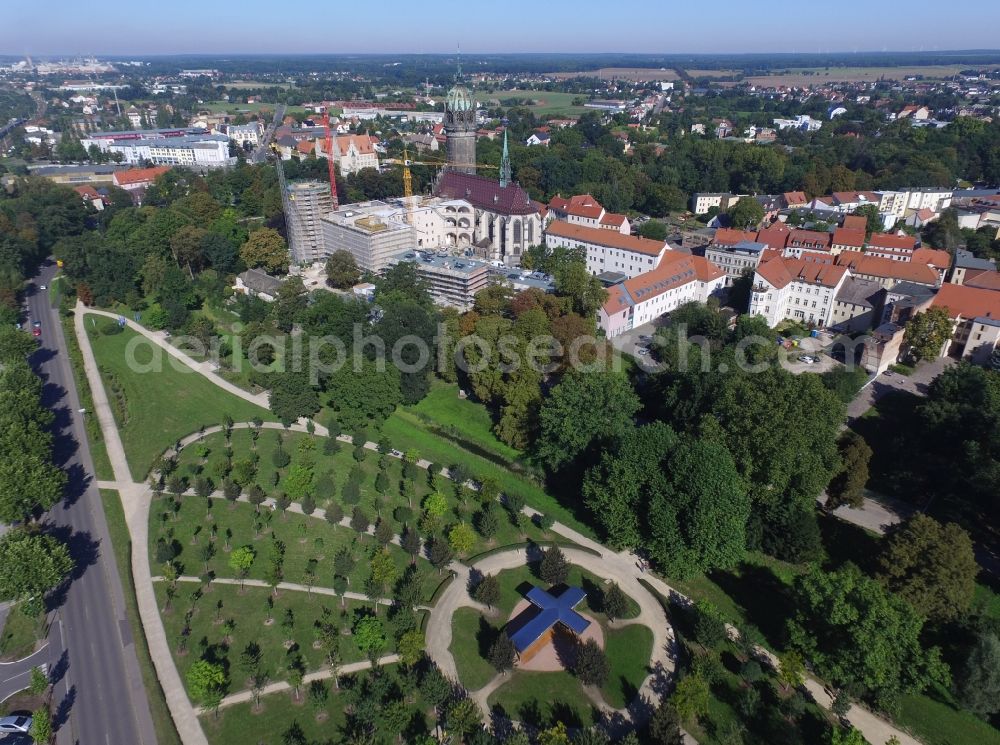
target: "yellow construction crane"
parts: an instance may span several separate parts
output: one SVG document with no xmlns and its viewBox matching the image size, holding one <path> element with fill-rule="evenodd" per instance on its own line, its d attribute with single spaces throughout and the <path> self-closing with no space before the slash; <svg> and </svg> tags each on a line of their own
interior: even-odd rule
<svg viewBox="0 0 1000 745">
<path fill-rule="evenodd" d="M 414 225 L 413 206 L 412 174 L 410 169 L 411 165 L 424 165 L 434 167 L 442 167 L 449 166 L 465 168 L 486 169 L 497 170 L 497 166 L 482 164 L 453 164 L 443 161 L 415 161 L 408 158 L 408 148 L 404 146 L 403 159 L 383 159 L 381 163 L 388 163 L 401 165 L 403 170 L 403 178 L 404 196 L 407 207 L 407 219 L 410 225 Z"/>
</svg>

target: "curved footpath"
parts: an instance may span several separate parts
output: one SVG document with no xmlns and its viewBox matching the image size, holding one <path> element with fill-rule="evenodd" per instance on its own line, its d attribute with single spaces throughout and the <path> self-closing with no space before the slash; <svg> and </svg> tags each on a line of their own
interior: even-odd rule
<svg viewBox="0 0 1000 745">
<path fill-rule="evenodd" d="M 132 482 L 125 454 L 83 321 L 85 312 L 118 319 L 118 314 L 88 308 L 77 302 L 75 327 L 95 408 L 116 479 L 107 487 L 119 490 L 133 546 L 144 548 L 131 551 L 133 575 L 141 618 L 156 671 L 183 745 L 208 745 L 195 709 L 189 700 L 169 650 L 154 594 L 148 554 L 148 516 L 151 493 L 147 485 Z M 630 552 L 615 552 L 557 521 L 552 527 L 553 532 L 598 554 L 564 548 L 571 560 L 598 575 L 615 580 L 637 601 L 651 595 L 638 581 L 640 577 L 664 597 L 690 600 L 657 577 L 640 571 L 635 556 Z M 665 692 L 673 666 L 673 633 L 658 602 L 656 610 L 640 602 L 640 618 L 646 617 L 654 634 L 655 669 L 640 689 L 654 704 Z M 169 344 L 163 332 L 152 332 L 126 318 L 127 325 L 228 392 L 268 409 L 267 393 L 253 394 L 220 377 L 208 362 L 199 362 Z M 873 745 L 882 745 L 895 736 L 901 745 L 922 745 L 919 741 L 877 715 L 857 705 L 852 705 L 846 718 Z M 428 623 L 427 647 L 430 654 L 446 674 L 458 680 L 450 650 L 451 629 L 450 616 L 447 623 Z M 468 566 L 455 562 L 451 567 L 459 576 L 439 598 L 436 609 L 448 602 L 453 609 L 465 604 L 477 607 L 469 600 L 462 601 L 459 594 L 467 596 Z M 487 557 L 474 566 L 494 572 L 516 560 L 523 564 L 524 557 L 505 552 Z M 804 685 L 819 705 L 827 709 L 833 704 L 821 683 L 808 676 Z M 210 433 L 208 429 L 182 439 L 182 447 Z M 307 424 L 302 420 L 289 429 L 306 432 Z M 777 662 L 769 651 L 758 647 L 758 653 Z M 320 425 L 314 425 L 316 435 L 329 434 Z M 377 443 L 367 442 L 364 447 L 377 451 Z M 421 459 L 416 465 L 427 469 L 429 462 Z M 532 516 L 538 512 L 526 506 L 525 513 Z M 266 428 L 282 428 L 281 424 L 267 423 Z M 685 743 L 697 742 L 685 733 Z M 341 435 L 340 440 L 349 441 L 349 436 Z M 441 475 L 450 476 L 444 468 Z"/>
</svg>

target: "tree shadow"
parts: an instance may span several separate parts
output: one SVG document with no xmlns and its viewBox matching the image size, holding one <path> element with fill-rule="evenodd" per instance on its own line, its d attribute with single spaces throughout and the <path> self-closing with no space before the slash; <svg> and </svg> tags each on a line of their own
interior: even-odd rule
<svg viewBox="0 0 1000 745">
<path fill-rule="evenodd" d="M 770 568 L 742 563 L 737 573 L 723 572 L 712 572 L 710 577 L 736 604 L 743 608 L 749 622 L 757 627 L 772 646 L 781 646 L 785 636 L 786 622 L 794 610 L 791 597 L 791 588 L 775 575 Z"/>
<path fill-rule="evenodd" d="M 862 528 L 846 522 L 831 515 L 821 515 L 818 521 L 823 544 L 827 553 L 825 568 L 835 570 L 850 562 L 858 566 L 864 573 L 869 574 L 876 568 L 878 555 L 880 550 L 880 539 Z"/>
<path fill-rule="evenodd" d="M 70 667 L 70 659 L 68 650 L 63 650 L 59 658 L 54 665 L 50 667 L 48 676 L 50 685 L 54 687 L 64 678 Z"/>
<path fill-rule="evenodd" d="M 46 524 L 47 532 L 62 542 L 66 544 L 70 555 L 74 561 L 74 567 L 69 576 L 69 581 L 62 583 L 49 594 L 46 599 L 46 606 L 49 611 L 62 606 L 66 601 L 67 594 L 72 583 L 80 579 L 89 568 L 96 563 L 99 555 L 99 544 L 87 532 L 73 532 L 71 526 Z"/>
<path fill-rule="evenodd" d="M 68 721 L 70 712 L 75 702 L 76 696 L 76 685 L 71 686 L 66 695 L 60 702 L 52 718 L 52 728 L 54 732 L 58 732 L 63 725 Z"/>
<path fill-rule="evenodd" d="M 489 651 L 501 632 L 486 621 L 484 617 L 480 615 L 478 618 L 478 628 L 476 632 L 477 651 L 482 659 L 489 660 Z"/>
</svg>

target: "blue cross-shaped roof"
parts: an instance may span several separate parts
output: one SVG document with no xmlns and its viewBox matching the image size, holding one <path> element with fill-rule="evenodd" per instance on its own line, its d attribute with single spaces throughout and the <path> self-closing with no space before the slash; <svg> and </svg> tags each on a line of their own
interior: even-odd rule
<svg viewBox="0 0 1000 745">
<path fill-rule="evenodd" d="M 574 609 L 586 597 L 586 593 L 579 587 L 568 587 L 557 597 L 538 587 L 532 587 L 525 597 L 539 609 L 538 613 L 510 636 L 517 652 L 522 653 L 532 645 L 556 624 L 560 623 L 578 635 L 583 633 L 591 623 Z"/>
</svg>

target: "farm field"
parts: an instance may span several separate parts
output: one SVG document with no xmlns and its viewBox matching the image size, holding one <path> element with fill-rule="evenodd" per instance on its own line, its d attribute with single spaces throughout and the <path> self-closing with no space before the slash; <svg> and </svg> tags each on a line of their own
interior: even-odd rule
<svg viewBox="0 0 1000 745">
<path fill-rule="evenodd" d="M 873 82 L 883 78 L 899 80 L 909 76 L 922 76 L 926 78 L 941 79 L 955 75 L 969 65 L 944 65 L 940 66 L 863 67 L 802 68 L 782 71 L 778 74 L 745 78 L 747 83 L 768 86 L 774 85 L 797 86 L 828 82 Z"/>
<path fill-rule="evenodd" d="M 213 113 L 245 114 L 266 113 L 273 113 L 276 103 L 249 103 L 238 101 L 208 101 L 198 105 L 199 110 L 207 110 Z M 305 107 L 299 106 L 288 106 L 285 114 L 303 113 L 307 111 Z M 331 109 L 331 113 L 338 114 L 342 112 L 337 109 Z"/>
<path fill-rule="evenodd" d="M 513 89 L 498 91 L 492 93 L 482 92 L 477 92 L 477 97 L 484 100 L 493 99 L 502 100 L 512 98 L 531 100 L 536 102 L 528 107 L 540 114 L 578 114 L 587 110 L 584 106 L 572 106 L 573 99 L 586 97 L 580 94 L 572 93 Z"/>
<path fill-rule="evenodd" d="M 606 67 L 593 70 L 570 72 L 558 72 L 546 73 L 547 77 L 559 80 L 581 77 L 597 77 L 601 79 L 608 79 L 613 78 L 636 81 L 658 80 L 667 81 L 679 79 L 677 73 L 672 69 Z"/>
</svg>

